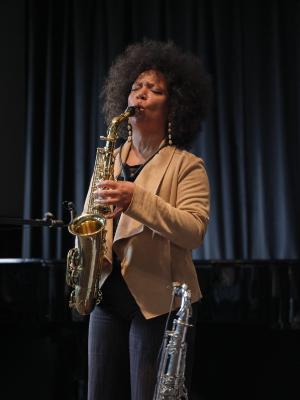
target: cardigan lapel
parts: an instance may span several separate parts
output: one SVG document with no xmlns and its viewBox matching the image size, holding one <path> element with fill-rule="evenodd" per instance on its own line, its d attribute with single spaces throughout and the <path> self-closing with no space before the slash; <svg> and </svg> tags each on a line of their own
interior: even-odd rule
<svg viewBox="0 0 300 400">
<path fill-rule="evenodd" d="M 123 162 L 127 159 L 131 146 L 130 142 L 126 141 L 122 146 L 117 149 L 115 154 L 114 173 L 114 178 L 117 179 L 117 178 L 120 174 L 122 169 L 122 160 Z"/>
<path fill-rule="evenodd" d="M 175 147 L 166 146 L 161 149 L 144 167 L 135 181 L 136 184 L 141 186 L 150 193 L 156 194 L 161 181 L 170 163 L 175 151 Z M 114 238 L 114 242 L 137 234 L 143 231 L 144 225 L 138 221 L 122 213 L 119 222 Z M 130 151 L 124 144 L 122 152 L 122 158 Z M 117 172 L 120 168 L 117 164 L 121 165 L 120 159 L 117 160 L 116 167 Z"/>
</svg>

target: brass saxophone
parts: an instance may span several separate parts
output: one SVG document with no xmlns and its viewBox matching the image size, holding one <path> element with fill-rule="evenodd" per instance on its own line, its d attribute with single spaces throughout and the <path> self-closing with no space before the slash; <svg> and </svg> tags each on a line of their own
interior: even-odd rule
<svg viewBox="0 0 300 400">
<path fill-rule="evenodd" d="M 185 385 L 185 367 L 187 346 L 186 339 L 187 328 L 193 326 L 189 324 L 189 320 L 192 314 L 191 301 L 191 292 L 186 284 L 173 283 L 173 300 L 175 295 L 181 297 L 181 306 L 175 317 L 178 317 L 173 320 L 173 326 L 171 331 L 166 330 L 164 336 L 162 352 L 153 400 L 188 400 L 188 394 Z"/>
<path fill-rule="evenodd" d="M 78 238 L 76 247 L 69 250 L 67 257 L 66 280 L 67 284 L 73 288 L 70 297 L 69 306 L 76 309 L 82 315 L 88 314 L 92 311 L 96 304 L 99 304 L 102 298 L 101 285 L 101 277 L 103 266 L 104 256 L 106 249 L 106 220 L 105 215 L 110 211 L 110 207 L 105 205 L 96 205 L 94 193 L 97 181 L 102 180 L 110 180 L 114 179 L 114 153 L 116 141 L 118 137 L 117 131 L 121 122 L 127 119 L 136 112 L 137 107 L 131 106 L 126 109 L 122 114 L 113 118 L 108 128 L 106 137 L 101 136 L 100 139 L 106 141 L 105 148 L 97 148 L 96 157 L 90 191 L 87 211 L 76 218 L 71 210 L 71 221 L 68 226 L 69 232 Z"/>
</svg>

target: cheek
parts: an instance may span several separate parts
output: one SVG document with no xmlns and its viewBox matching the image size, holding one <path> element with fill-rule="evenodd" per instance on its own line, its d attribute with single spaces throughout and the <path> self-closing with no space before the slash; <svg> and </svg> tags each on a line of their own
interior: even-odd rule
<svg viewBox="0 0 300 400">
<path fill-rule="evenodd" d="M 168 104 L 167 100 L 163 100 L 162 102 L 161 100 L 160 107 L 164 112 L 167 112 L 168 108 Z"/>
</svg>

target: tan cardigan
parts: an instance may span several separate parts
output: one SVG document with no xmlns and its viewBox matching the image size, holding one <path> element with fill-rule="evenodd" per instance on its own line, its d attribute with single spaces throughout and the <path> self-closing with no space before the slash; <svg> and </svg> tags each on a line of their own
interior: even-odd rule
<svg viewBox="0 0 300 400">
<path fill-rule="evenodd" d="M 107 231 L 106 240 L 107 248 L 106 257 L 108 262 L 101 278 L 103 283 L 111 271 L 112 253 L 112 247 L 121 261 L 121 270 L 125 281 L 146 319 L 151 318 L 168 312 L 170 307 L 172 288 L 172 282 L 186 283 L 192 291 L 192 303 L 202 297 L 192 259 L 192 249 L 198 247 L 203 241 L 209 217 L 209 183 L 202 160 L 187 151 L 179 150 L 174 147 L 167 146 L 162 148 L 149 163 L 145 165 L 135 181 L 135 187 L 131 204 L 121 216 L 114 238 L 112 236 L 112 220 L 107 220 L 106 227 Z M 119 148 L 116 153 L 114 173 L 118 177 L 121 167 Z M 126 160 L 131 145 L 126 142 L 122 149 L 122 159 Z M 178 300 L 174 307 L 180 305 Z"/>
</svg>

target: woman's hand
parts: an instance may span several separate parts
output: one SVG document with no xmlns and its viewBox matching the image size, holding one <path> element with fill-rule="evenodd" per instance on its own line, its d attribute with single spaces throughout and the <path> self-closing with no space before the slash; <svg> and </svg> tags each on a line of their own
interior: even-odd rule
<svg viewBox="0 0 300 400">
<path fill-rule="evenodd" d="M 104 180 L 96 183 L 97 188 L 94 192 L 95 198 L 95 203 L 99 205 L 110 205 L 114 206 L 113 212 L 105 215 L 106 218 L 114 218 L 129 207 L 133 196 L 134 187 L 134 183 L 126 181 L 118 181 Z"/>
</svg>

